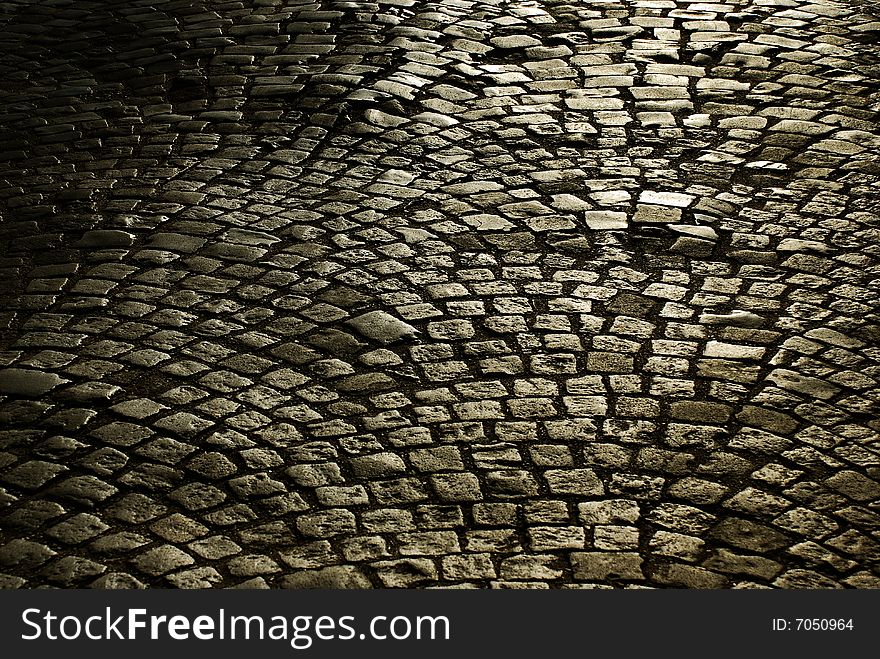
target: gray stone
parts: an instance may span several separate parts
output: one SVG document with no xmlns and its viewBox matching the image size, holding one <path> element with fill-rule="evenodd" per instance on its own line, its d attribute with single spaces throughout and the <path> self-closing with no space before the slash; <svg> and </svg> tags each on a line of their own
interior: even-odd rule
<svg viewBox="0 0 880 659">
<path fill-rule="evenodd" d="M 374 311 L 363 314 L 345 322 L 366 338 L 378 341 L 384 344 L 388 344 L 415 337 L 418 331 L 415 327 L 383 311 Z"/>
<path fill-rule="evenodd" d="M 56 374 L 26 369 L 12 368 L 0 369 L 0 393 L 30 397 L 38 397 L 44 395 L 56 387 L 70 381 L 60 377 Z"/>
</svg>

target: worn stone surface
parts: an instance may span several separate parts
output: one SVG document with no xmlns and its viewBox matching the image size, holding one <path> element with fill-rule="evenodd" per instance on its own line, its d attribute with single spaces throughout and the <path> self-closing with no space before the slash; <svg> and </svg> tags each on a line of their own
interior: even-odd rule
<svg viewBox="0 0 880 659">
<path fill-rule="evenodd" d="M 730 3 L 386 0 L 375 2 L 12 1 L 0 7 L 0 561 L 7 587 L 185 588 L 550 587 L 878 587 L 880 560 L 880 286 L 878 50 L 871 5 L 845 1 L 739 0 Z"/>
</svg>

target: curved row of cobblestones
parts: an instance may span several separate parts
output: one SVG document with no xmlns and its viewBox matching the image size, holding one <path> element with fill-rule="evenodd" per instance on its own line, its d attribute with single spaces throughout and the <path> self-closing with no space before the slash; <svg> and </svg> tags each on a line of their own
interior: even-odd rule
<svg viewBox="0 0 880 659">
<path fill-rule="evenodd" d="M 0 3 L 0 156 L 4 350 L 0 354 L 0 568 L 3 586 L 184 587 L 878 587 L 880 376 L 878 173 L 878 20 L 855 4 L 793 0 L 727 2 L 463 0 L 185 2 L 19 1 Z"/>
</svg>

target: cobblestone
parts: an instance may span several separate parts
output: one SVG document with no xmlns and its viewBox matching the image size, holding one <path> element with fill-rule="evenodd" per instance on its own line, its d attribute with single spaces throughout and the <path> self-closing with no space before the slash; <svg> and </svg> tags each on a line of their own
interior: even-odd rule
<svg viewBox="0 0 880 659">
<path fill-rule="evenodd" d="M 857 0 L 743 0 L 722 4 L 538 0 L 218 3 L 147 0 L 122 9 L 104 0 L 16 1 L 0 6 L 0 298 L 0 586 L 7 587 L 183 588 L 666 587 L 877 588 L 880 571 L 878 238 L 877 19 Z"/>
</svg>

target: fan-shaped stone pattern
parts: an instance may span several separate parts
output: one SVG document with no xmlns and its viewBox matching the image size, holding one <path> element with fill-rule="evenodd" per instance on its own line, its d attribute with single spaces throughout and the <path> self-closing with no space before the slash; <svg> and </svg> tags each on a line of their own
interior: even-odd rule
<svg viewBox="0 0 880 659">
<path fill-rule="evenodd" d="M 718 4 L 395 1 L 237 4 L 146 2 L 123 8 L 106 1 L 9 2 L 0 11 L 2 167 L 2 351 L 0 355 L 0 572 L 3 586 L 180 587 L 567 587 L 605 585 L 716 587 L 874 587 L 878 586 L 878 365 L 876 43 L 873 18 L 863 5 L 789 0 Z"/>
</svg>

